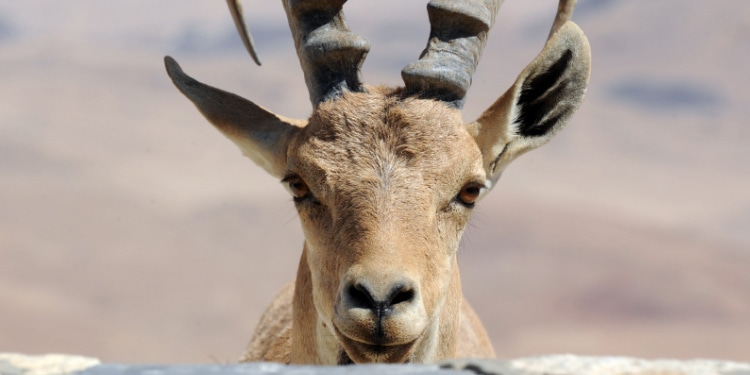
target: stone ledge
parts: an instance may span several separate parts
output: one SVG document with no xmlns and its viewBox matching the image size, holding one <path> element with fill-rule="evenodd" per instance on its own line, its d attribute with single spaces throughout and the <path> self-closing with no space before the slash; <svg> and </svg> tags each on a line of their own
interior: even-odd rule
<svg viewBox="0 0 750 375">
<path fill-rule="evenodd" d="M 51 354 L 39 356 L 32 356 L 14 353 L 0 353 L 0 375 L 33 375 L 72 374 L 79 371 L 99 365 L 100 361 L 97 359 L 87 357 L 55 354 Z"/>
<path fill-rule="evenodd" d="M 694 360 L 671 360 L 667 359 L 651 360 L 627 357 L 590 357 L 570 355 L 552 355 L 539 357 L 523 358 L 505 361 L 501 360 L 456 360 L 445 363 L 442 367 L 471 370 L 478 374 L 529 375 L 750 375 L 750 363 L 698 359 Z"/>
<path fill-rule="evenodd" d="M 31 356 L 12 353 L 0 353 L 0 375 L 200 375 L 253 375 L 276 374 L 301 375 L 344 374 L 360 375 L 383 374 L 428 375 L 472 375 L 476 374 L 529 375 L 750 375 L 750 363 L 709 360 L 648 360 L 625 357 L 586 357 L 570 355 L 557 355 L 509 360 L 462 360 L 450 361 L 437 365 L 365 365 L 336 367 L 288 366 L 272 363 L 257 363 L 230 365 L 134 365 L 102 364 L 96 359 L 78 356 L 56 355 Z"/>
</svg>

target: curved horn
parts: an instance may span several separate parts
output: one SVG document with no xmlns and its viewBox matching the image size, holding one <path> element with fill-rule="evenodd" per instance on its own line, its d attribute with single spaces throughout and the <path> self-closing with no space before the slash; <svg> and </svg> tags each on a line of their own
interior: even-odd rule
<svg viewBox="0 0 750 375">
<path fill-rule="evenodd" d="M 239 0 L 227 0 L 228 5 L 237 30 L 246 49 L 256 64 L 260 66 L 261 64 L 260 60 L 255 50 L 254 42 L 251 34 L 243 17 L 241 5 Z"/>
<path fill-rule="evenodd" d="M 465 1 L 445 0 L 431 0 L 427 7 L 431 28 L 430 36 L 427 46 L 420 56 L 419 60 L 405 67 L 402 71 L 402 77 L 406 86 L 406 93 L 441 100 L 461 108 L 486 41 L 487 34 L 493 24 L 503 0 L 469 0 Z"/>
<path fill-rule="evenodd" d="M 557 31 L 561 27 L 568 21 L 571 19 L 577 0 L 560 0 L 557 12 L 547 40 L 549 40 Z"/>
<path fill-rule="evenodd" d="M 346 0 L 284 0 L 284 5 L 307 86 L 312 104 L 316 106 L 321 102 L 338 97 L 345 91 L 363 91 L 359 75 L 361 67 L 370 48 L 369 41 L 350 31 L 344 19 L 342 8 Z"/>
</svg>

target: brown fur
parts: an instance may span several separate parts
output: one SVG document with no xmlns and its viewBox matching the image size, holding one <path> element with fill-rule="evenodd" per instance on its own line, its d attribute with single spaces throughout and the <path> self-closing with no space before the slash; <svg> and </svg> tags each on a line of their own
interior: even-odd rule
<svg viewBox="0 0 750 375">
<path fill-rule="evenodd" d="M 482 195 L 491 189 L 508 163 L 522 154 L 547 142 L 566 122 L 583 99 L 590 69 L 590 53 L 587 41 L 576 24 L 567 22 L 556 30 L 539 56 L 523 71 L 512 87 L 475 122 L 464 126 L 459 110 L 441 101 L 407 96 L 402 89 L 367 87 L 361 92 L 345 92 L 339 97 L 318 103 L 309 120 L 290 120 L 271 113 L 249 101 L 201 83 L 185 75 L 174 60 L 166 58 L 167 71 L 175 84 L 218 129 L 268 172 L 286 182 L 294 196 L 305 238 L 295 283 L 285 287 L 266 311 L 242 360 L 333 365 L 352 362 L 432 362 L 455 357 L 494 357 L 494 352 L 482 324 L 463 297 L 456 255 L 461 237 L 474 205 L 462 199 L 465 187 L 481 187 Z"/>
<path fill-rule="evenodd" d="M 292 363 L 336 363 L 343 351 L 354 361 L 427 362 L 458 355 L 459 321 L 471 321 L 470 328 L 481 326 L 472 314 L 459 318 L 462 302 L 456 257 L 458 243 L 471 211 L 455 202 L 456 193 L 467 183 L 485 181 L 481 155 L 475 143 L 464 127 L 457 111 L 440 102 L 399 97 L 399 93 L 380 88 L 371 88 L 369 93 L 350 93 L 333 103 L 323 103 L 289 148 L 286 175 L 298 176 L 307 183 L 318 203 L 302 202 L 297 205 L 306 238 L 306 245 L 298 273 L 293 306 L 295 321 L 307 320 L 292 335 Z M 354 341 L 369 335 L 369 321 L 353 322 L 347 318 L 337 319 L 344 279 L 365 278 L 384 283 L 400 276 L 419 280 L 420 311 L 404 320 L 395 319 L 384 327 L 393 342 L 408 342 L 412 347 L 397 353 L 372 354 L 359 350 L 356 343 L 342 344 L 329 338 L 339 337 L 346 328 Z M 487 343 L 486 333 L 481 329 L 470 334 Z M 493 355 L 491 349 L 483 351 L 485 355 Z M 406 327 L 420 327 L 415 332 Z"/>
</svg>

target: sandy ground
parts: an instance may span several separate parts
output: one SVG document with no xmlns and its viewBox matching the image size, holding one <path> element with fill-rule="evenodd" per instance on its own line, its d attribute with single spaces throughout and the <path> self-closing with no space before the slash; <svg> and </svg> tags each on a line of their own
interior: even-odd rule
<svg viewBox="0 0 750 375">
<path fill-rule="evenodd" d="M 207 82 L 242 95 L 289 117 L 306 117 L 310 106 L 280 4 L 247 0 L 246 8 L 265 66 L 253 67 L 236 37 L 223 2 L 176 0 L 152 1 L 74 0 L 56 3 L 32 0 L 0 3 L 0 351 L 79 353 L 111 362 L 232 362 L 240 355 L 263 308 L 282 285 L 293 278 L 302 241 L 294 209 L 285 191 L 207 124 L 192 106 L 172 87 L 163 70 L 162 55 L 174 55 L 189 73 Z M 591 39 L 594 69 L 587 100 L 568 128 L 550 144 L 514 162 L 493 193 L 479 205 L 461 246 L 460 257 L 465 293 L 485 322 L 500 357 L 561 353 L 634 355 L 648 357 L 706 357 L 750 361 L 750 127 L 750 78 L 745 67 L 750 56 L 750 5 L 744 0 L 670 2 L 581 0 L 575 18 Z M 499 15 L 468 100 L 464 118 L 472 120 L 502 92 L 542 46 L 556 4 L 550 0 L 507 1 Z M 377 1 L 347 4 L 349 24 L 374 45 L 363 71 L 367 82 L 400 84 L 399 71 L 422 51 L 429 28 L 423 2 Z"/>
</svg>

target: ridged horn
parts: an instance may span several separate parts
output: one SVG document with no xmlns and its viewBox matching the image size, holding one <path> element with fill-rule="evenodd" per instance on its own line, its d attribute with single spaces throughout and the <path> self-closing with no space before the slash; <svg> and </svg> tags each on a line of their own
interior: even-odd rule
<svg viewBox="0 0 750 375">
<path fill-rule="evenodd" d="M 474 73 L 486 42 L 487 35 L 494 22 L 497 13 L 504 0 L 468 0 L 464 1 L 446 0 L 431 0 L 427 7 L 431 28 L 430 36 L 427 46 L 420 56 L 419 60 L 407 66 L 401 71 L 407 94 L 444 101 L 462 109 L 465 96 L 471 84 Z"/>
<path fill-rule="evenodd" d="M 360 69 L 370 48 L 369 41 L 350 31 L 345 21 L 342 8 L 346 0 L 284 0 L 284 5 L 309 93 L 310 99 L 314 107 L 324 101 L 338 97 L 345 91 L 363 91 L 360 79 Z"/>
</svg>

